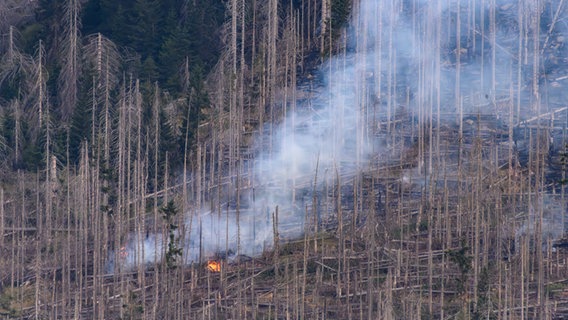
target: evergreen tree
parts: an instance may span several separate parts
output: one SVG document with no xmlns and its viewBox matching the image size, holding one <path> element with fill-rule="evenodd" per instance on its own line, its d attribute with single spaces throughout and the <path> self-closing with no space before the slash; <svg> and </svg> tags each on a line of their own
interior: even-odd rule
<svg viewBox="0 0 568 320">
<path fill-rule="evenodd" d="M 159 63 L 161 74 L 160 80 L 165 84 L 165 88 L 172 92 L 179 92 L 181 88 L 180 77 L 180 71 L 186 57 L 190 56 L 194 58 L 195 54 L 192 49 L 192 45 L 189 32 L 184 28 L 178 25 L 165 39 L 159 51 Z"/>
<path fill-rule="evenodd" d="M 140 53 L 143 60 L 150 56 L 154 57 L 157 53 L 161 42 L 162 29 L 161 26 L 164 21 L 164 16 L 160 9 L 160 2 L 157 0 L 136 0 L 133 7 L 133 19 L 132 23 L 135 27 L 133 31 L 129 36 L 128 41 L 130 45 Z"/>
<path fill-rule="evenodd" d="M 151 83 L 157 80 L 158 80 L 159 74 L 159 68 L 158 68 L 154 59 L 152 55 L 148 55 L 144 60 L 141 67 L 140 74 L 140 78 L 149 83 Z"/>
</svg>

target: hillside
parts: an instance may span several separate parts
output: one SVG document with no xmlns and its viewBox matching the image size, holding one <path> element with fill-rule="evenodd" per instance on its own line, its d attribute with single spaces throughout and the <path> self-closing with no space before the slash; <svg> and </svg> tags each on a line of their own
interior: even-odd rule
<svg viewBox="0 0 568 320">
<path fill-rule="evenodd" d="M 568 319 L 566 158 L 568 149 L 568 96 L 567 7 L 563 0 L 524 1 L 410 0 L 229 0 L 225 1 L 89 0 L 26 1 L 10 0 L 0 5 L 0 315 L 5 318 L 170 319 Z"/>
</svg>

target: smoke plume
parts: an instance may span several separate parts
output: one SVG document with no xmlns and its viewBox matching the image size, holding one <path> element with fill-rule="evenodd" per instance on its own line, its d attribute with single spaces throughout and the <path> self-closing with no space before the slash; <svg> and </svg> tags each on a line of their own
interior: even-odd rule
<svg viewBox="0 0 568 320">
<path fill-rule="evenodd" d="M 403 120 L 419 126 L 430 124 L 438 128 L 446 122 L 456 124 L 459 114 L 500 115 L 499 102 L 504 95 L 515 107 L 530 105 L 529 112 L 545 112 L 567 96 L 558 84 L 568 78 L 558 66 L 566 63 L 566 24 L 557 16 L 566 17 L 566 7 L 556 0 L 535 2 L 531 0 L 512 1 L 422 0 L 363 0 L 353 10 L 352 19 L 347 29 L 346 47 L 322 64 L 309 84 L 317 88 L 311 98 L 298 100 L 296 112 L 290 112 L 270 134 L 270 150 L 265 149 L 268 131 L 259 136 L 254 170 L 246 173 L 256 186 L 247 194 L 249 203 L 238 209 L 234 204 L 225 208 L 204 208 L 197 214 L 188 215 L 184 228 L 176 233 L 183 250 L 183 263 L 196 262 L 208 255 L 223 253 L 230 256 L 259 254 L 273 246 L 276 224 L 274 220 L 278 212 L 278 235 L 281 240 L 301 237 L 309 223 L 305 219 L 314 199 L 313 192 L 324 181 L 331 179 L 348 179 L 363 169 L 399 158 L 401 151 L 390 144 L 391 139 L 378 133 L 388 133 L 392 122 L 404 114 Z M 123 263 L 128 266 L 160 260 L 167 245 L 161 235 L 150 235 L 143 239 L 133 235 L 126 248 L 128 258 Z M 430 171 L 423 169 L 421 165 L 435 166 L 431 163 L 422 163 L 405 173 L 403 179 L 425 179 Z M 532 115 L 527 113 L 516 112 L 514 122 Z M 541 24 L 535 23 L 535 17 L 540 17 Z M 548 104 L 542 103 L 544 94 L 547 98 Z"/>
</svg>

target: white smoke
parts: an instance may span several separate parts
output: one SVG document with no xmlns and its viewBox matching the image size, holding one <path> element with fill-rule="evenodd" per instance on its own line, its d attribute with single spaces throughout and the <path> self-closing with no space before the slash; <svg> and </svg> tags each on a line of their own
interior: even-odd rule
<svg viewBox="0 0 568 320">
<path fill-rule="evenodd" d="M 521 225 L 515 230 L 515 247 L 520 249 L 522 246 L 521 241 L 526 240 L 533 243 L 533 248 L 538 248 L 534 244 L 539 236 L 543 238 L 539 239 L 542 241 L 541 245 L 543 250 L 548 249 L 550 244 L 563 236 L 565 229 L 565 216 L 567 208 L 565 203 L 560 195 L 552 195 L 539 192 L 531 199 L 532 203 L 527 206 L 528 211 L 523 215 Z"/>
<path fill-rule="evenodd" d="M 306 225 L 306 207 L 312 200 L 309 194 L 300 190 L 314 190 L 314 182 L 344 174 L 352 176 L 373 161 L 381 161 L 381 154 L 389 151 L 387 144 L 376 137 L 383 119 L 393 119 L 395 110 L 402 106 L 420 122 L 436 112 L 455 114 L 460 110 L 482 114 L 495 114 L 495 101 L 501 91 L 524 101 L 532 96 L 532 65 L 535 51 L 527 50 L 519 52 L 519 28 L 528 35 L 543 39 L 550 30 L 533 30 L 528 22 L 519 21 L 519 11 L 528 17 L 552 13 L 559 5 L 558 0 L 542 1 L 540 6 L 532 5 L 533 1 L 413 0 L 361 1 L 353 13 L 353 19 L 348 29 L 347 49 L 321 66 L 315 76 L 320 87 L 308 101 L 298 100 L 297 112 L 291 112 L 271 133 L 272 145 L 267 151 L 260 140 L 253 172 L 247 172 L 255 185 L 248 208 L 205 208 L 187 218 L 183 230 L 175 233 L 183 250 L 183 263 L 191 263 L 210 255 L 221 253 L 230 254 L 257 255 L 272 247 L 274 234 L 274 217 L 278 206 L 278 231 L 281 238 L 301 237 Z M 151 235 L 143 239 L 133 236 L 127 246 L 128 256 L 125 265 L 132 266 L 137 263 L 150 263 L 163 257 L 167 240 L 158 235 Z M 566 25 L 558 23 L 552 37 L 559 49 L 547 53 L 556 55 L 557 60 L 563 60 Z M 543 84 L 551 97 L 561 97 L 563 91 Z M 491 15 L 497 16 L 495 25 L 490 24 Z M 560 8 L 560 16 L 566 16 L 566 9 Z M 413 176 L 422 174 L 412 171 Z M 240 211 L 237 222 L 236 210 Z"/>
</svg>

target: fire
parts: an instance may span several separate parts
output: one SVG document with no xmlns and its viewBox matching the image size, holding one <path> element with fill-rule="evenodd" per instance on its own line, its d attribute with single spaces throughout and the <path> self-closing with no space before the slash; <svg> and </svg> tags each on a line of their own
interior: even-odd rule
<svg viewBox="0 0 568 320">
<path fill-rule="evenodd" d="M 119 251 L 119 257 L 122 259 L 126 259 L 128 255 L 128 250 L 127 252 L 126 246 L 122 246 Z"/>
<path fill-rule="evenodd" d="M 221 270 L 221 263 L 217 261 L 213 260 L 211 260 L 207 262 L 207 269 L 212 272 L 220 272 Z"/>
</svg>

